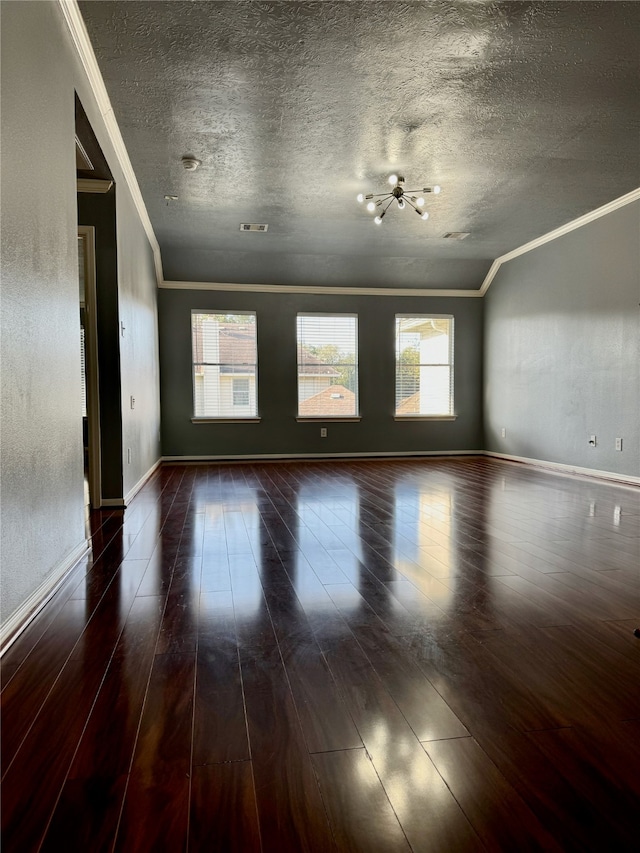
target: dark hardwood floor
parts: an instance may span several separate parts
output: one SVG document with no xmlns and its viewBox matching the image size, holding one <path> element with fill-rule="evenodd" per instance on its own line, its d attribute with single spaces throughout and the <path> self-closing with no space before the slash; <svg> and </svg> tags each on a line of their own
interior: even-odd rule
<svg viewBox="0 0 640 853">
<path fill-rule="evenodd" d="M 91 513 L 93 549 L 2 658 L 3 853 L 137 851 L 323 851 L 623 851 L 640 850 L 640 642 L 632 632 L 640 623 L 640 490 L 486 459 L 453 459 L 179 466 L 161 467 L 125 511 Z"/>
</svg>

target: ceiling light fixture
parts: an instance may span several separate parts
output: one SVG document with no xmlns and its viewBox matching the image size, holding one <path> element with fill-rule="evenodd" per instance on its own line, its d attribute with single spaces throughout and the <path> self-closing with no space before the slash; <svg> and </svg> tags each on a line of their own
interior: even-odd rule
<svg viewBox="0 0 640 853">
<path fill-rule="evenodd" d="M 392 187 L 391 191 L 375 194 L 368 194 L 358 193 L 357 198 L 358 203 L 368 202 L 366 207 L 369 212 L 379 211 L 374 220 L 375 224 L 380 225 L 389 207 L 396 201 L 399 210 L 403 210 L 408 204 L 424 220 L 429 219 L 429 213 L 423 209 L 425 202 L 423 195 L 412 195 L 416 193 L 428 193 L 437 194 L 441 193 L 441 187 L 437 185 L 425 187 L 420 190 L 409 190 L 404 188 L 405 178 L 400 175 L 393 174 L 388 177 L 388 182 Z"/>
</svg>

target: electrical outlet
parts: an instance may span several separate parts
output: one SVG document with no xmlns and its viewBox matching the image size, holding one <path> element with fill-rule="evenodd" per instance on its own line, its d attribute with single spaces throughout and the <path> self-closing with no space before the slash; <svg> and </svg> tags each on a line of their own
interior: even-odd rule
<svg viewBox="0 0 640 853">
<path fill-rule="evenodd" d="M 501 430 L 501 437 L 504 438 L 506 437 L 506 428 L 503 427 Z"/>
<path fill-rule="evenodd" d="M 591 447 L 596 447 L 596 443 L 597 443 L 596 439 L 596 435 L 590 435 L 589 440 L 588 442 Z"/>
<path fill-rule="evenodd" d="M 134 397 L 132 395 L 130 398 L 130 407 L 132 410 L 135 409 L 135 405 L 136 401 Z"/>
<path fill-rule="evenodd" d="M 321 428 L 320 433 L 320 435 L 322 438 L 327 437 L 327 428 Z"/>
<path fill-rule="evenodd" d="M 621 437 L 616 437 L 615 440 L 615 450 L 618 451 L 622 451 L 622 449 L 623 441 Z"/>
</svg>

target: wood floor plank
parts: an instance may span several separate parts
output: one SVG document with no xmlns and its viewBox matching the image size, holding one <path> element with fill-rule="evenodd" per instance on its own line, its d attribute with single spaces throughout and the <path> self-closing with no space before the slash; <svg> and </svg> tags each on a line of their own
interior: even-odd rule
<svg viewBox="0 0 640 853">
<path fill-rule="evenodd" d="M 467 737 L 433 742 L 424 745 L 425 750 L 487 848 L 492 851 L 559 851 L 563 849 L 549 832 L 545 830 L 538 819 L 474 739 Z"/>
<path fill-rule="evenodd" d="M 583 729 L 568 728 L 556 731 L 531 733 L 531 738 L 556 769 L 586 801 L 585 822 L 591 833 L 592 843 L 591 849 L 637 850 L 640 845 L 640 824 L 636 818 L 640 811 L 640 788 L 636 771 L 620 774 L 619 769 L 612 772 L 612 738 L 591 733 Z M 621 762 L 633 762 L 637 772 L 639 758 L 637 740 L 625 738 L 623 745 L 624 758 L 620 753 L 619 743 L 617 760 L 613 765 L 619 767 Z M 630 819 L 633 814 L 636 819 Z"/>
<path fill-rule="evenodd" d="M 261 837 L 264 848 L 307 851 L 323 851 L 335 849 L 322 799 L 300 723 L 264 595 L 257 575 L 253 575 L 253 583 L 258 583 L 258 588 L 250 588 L 253 572 L 244 570 L 241 581 L 232 571 L 232 586 L 239 645 L 241 669 Z"/>
<path fill-rule="evenodd" d="M 135 600 L 85 728 L 43 842 L 42 851 L 77 850 L 111 850 L 116 833 L 151 668 L 164 605 L 163 597 L 149 597 Z"/>
<path fill-rule="evenodd" d="M 324 753 L 313 756 L 314 767 L 318 777 L 338 850 L 350 853 L 369 853 L 374 850 L 380 853 L 398 853 L 411 850 L 372 763 L 363 748 L 350 750 Z"/>
<path fill-rule="evenodd" d="M 371 666 L 355 639 L 351 637 L 325 654 L 376 771 L 412 848 L 420 850 L 438 849 L 473 850 L 482 845 L 451 793 L 426 754 L 414 733 Z"/>
<path fill-rule="evenodd" d="M 191 789 L 188 852 L 195 853 L 261 853 L 261 846 L 251 763 L 247 761 L 235 761 L 225 764 L 216 764 L 194 767 Z"/>
<path fill-rule="evenodd" d="M 1 688 L 4 690 L 20 667 L 24 664 L 31 652 L 36 648 L 38 643 L 52 624 L 62 608 L 67 604 L 76 586 L 82 582 L 92 562 L 90 556 L 85 556 L 68 574 L 54 595 L 47 604 L 28 624 L 5 650 L 0 661 L 0 668 Z"/>
<path fill-rule="evenodd" d="M 66 603 L 29 656 L 28 665 L 22 667 L 6 687 L 2 696 L 2 771 L 4 777 L 25 736 L 40 712 L 41 708 L 86 625 L 86 609 L 83 601 L 73 600 Z"/>
<path fill-rule="evenodd" d="M 43 706 L 43 720 L 55 721 L 54 725 L 43 725 L 31 730 L 16 759 L 5 774 L 2 790 L 2 849 L 8 853 L 37 850 L 46 829 L 97 692 L 103 672 L 98 671 L 105 665 L 97 663 L 88 669 L 83 662 L 76 660 L 68 663 Z M 73 704 L 69 704 L 69 696 L 73 696 Z"/>
<path fill-rule="evenodd" d="M 155 656 L 124 801 L 114 850 L 129 853 L 144 851 L 184 849 L 187 835 L 189 800 L 189 781 L 192 733 L 193 700 L 195 676 L 195 654 L 169 654 Z"/>
<path fill-rule="evenodd" d="M 603 719 L 628 719 L 638 716 L 638 664 L 573 626 L 565 626 L 525 632 L 513 633 L 509 643 L 500 642 L 498 638 L 488 637 L 483 645 L 508 666 L 524 669 L 533 691 L 569 725 L 577 724 L 592 725 Z"/>
<path fill-rule="evenodd" d="M 194 766 L 217 763 L 246 760 L 250 757 L 233 604 L 231 592 L 223 591 L 215 593 L 205 593 L 201 595 L 200 601 L 194 718 L 193 761 Z"/>
<path fill-rule="evenodd" d="M 452 640 L 428 636 L 417 636 L 405 639 L 407 646 L 417 663 L 460 720 L 473 735 L 490 730 L 496 738 L 511 730 L 525 731 L 563 727 L 570 724 L 570 715 L 563 713 L 563 706 L 558 707 L 554 696 L 548 697 L 532 683 L 531 675 L 525 666 L 518 666 L 515 662 L 518 658 L 517 652 L 504 659 L 498 652 L 492 653 L 492 648 L 501 649 L 512 644 L 510 635 L 503 631 L 486 633 L 480 638 L 460 634 Z"/>
<path fill-rule="evenodd" d="M 287 581 L 281 580 L 277 585 L 273 584 L 265 592 L 275 633 L 300 722 L 308 749 L 310 753 L 350 749 L 362 746 L 362 742 L 338 691 L 314 634 L 295 593 L 293 586 Z"/>
<path fill-rule="evenodd" d="M 36 853 L 52 851 L 230 850 L 299 851 L 406 849 L 437 852 L 557 848 L 578 853 L 639 849 L 640 641 L 632 633 L 640 624 L 640 491 L 611 483 L 555 474 L 491 458 L 455 458 L 379 460 L 292 460 L 281 463 L 164 465 L 147 481 L 126 510 L 100 510 L 89 513 L 92 550 L 65 579 L 58 591 L 3 657 L 3 850 Z"/>
<path fill-rule="evenodd" d="M 261 835 L 265 849 L 278 849 L 320 852 L 335 849 L 321 796 L 278 650 L 273 647 L 270 653 L 253 651 L 241 657 L 247 716 Z"/>
</svg>

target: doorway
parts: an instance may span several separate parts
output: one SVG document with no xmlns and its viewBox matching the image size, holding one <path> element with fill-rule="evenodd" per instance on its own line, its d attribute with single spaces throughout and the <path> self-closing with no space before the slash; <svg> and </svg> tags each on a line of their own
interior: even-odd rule
<svg viewBox="0 0 640 853">
<path fill-rule="evenodd" d="M 99 410 L 96 277 L 95 260 L 95 229 L 91 226 L 78 226 L 78 235 L 79 317 L 80 321 L 82 410 L 84 467 L 85 506 L 98 509 L 101 505 L 100 417 Z"/>
</svg>

